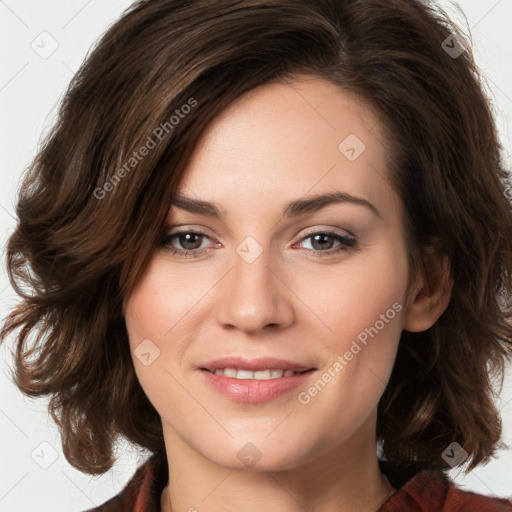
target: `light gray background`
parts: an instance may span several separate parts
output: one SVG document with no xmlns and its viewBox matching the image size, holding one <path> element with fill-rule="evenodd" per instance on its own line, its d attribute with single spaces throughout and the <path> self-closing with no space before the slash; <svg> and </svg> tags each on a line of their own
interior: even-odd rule
<svg viewBox="0 0 512 512">
<path fill-rule="evenodd" d="M 1 71 L 0 76 L 1 136 L 0 155 L 0 244 L 3 249 L 7 237 L 15 225 L 14 208 L 17 185 L 22 172 L 36 152 L 42 133 L 52 124 L 65 88 L 87 53 L 91 45 L 132 1 L 126 0 L 45 0 L 0 0 Z M 119 445 L 120 458 L 112 471 L 94 478 L 81 473 L 68 464 L 61 451 L 58 431 L 47 415 L 46 401 L 25 399 L 8 379 L 9 350 L 12 340 L 8 340 L 0 349 L 1 356 L 0 451 L 0 512 L 64 512 L 81 511 L 99 504 L 119 492 L 148 453 L 137 451 L 125 443 Z M 466 15 L 473 35 L 475 57 L 486 77 L 509 167 L 511 167 L 512 111 L 512 0 L 461 0 L 458 5 Z M 504 427 L 503 442 L 510 448 L 500 450 L 497 458 L 484 467 L 479 467 L 467 476 L 455 471 L 451 474 L 461 486 L 487 495 L 512 496 L 512 369 L 509 365 L 503 390 L 497 404 L 501 411 Z M 0 320 L 14 303 L 15 295 L 8 282 L 2 259 L 0 278 Z M 443 1 L 442 5 L 459 21 L 463 21 L 456 4 Z"/>
</svg>

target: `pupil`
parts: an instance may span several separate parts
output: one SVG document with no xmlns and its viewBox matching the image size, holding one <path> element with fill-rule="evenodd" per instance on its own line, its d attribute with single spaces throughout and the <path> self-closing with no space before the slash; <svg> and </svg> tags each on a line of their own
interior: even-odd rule
<svg viewBox="0 0 512 512">
<path fill-rule="evenodd" d="M 315 249 L 315 243 L 319 242 L 318 241 L 318 238 L 324 238 L 322 239 L 329 238 L 329 235 L 323 234 L 316 234 L 318 235 L 314 235 L 312 244 Z M 326 244 L 325 243 L 319 245 L 319 248 L 325 248 Z M 328 243 L 327 245 L 329 245 Z M 317 246 L 316 248 L 318 248 Z"/>
<path fill-rule="evenodd" d="M 196 237 L 194 238 L 199 238 L 200 235 L 190 234 L 180 235 L 180 242 L 185 249 L 194 249 L 198 247 L 197 243 L 197 239 L 195 243 L 189 239 Z M 191 246 L 187 246 L 187 244 L 192 244 L 192 248 Z M 184 242 L 183 244 L 183 240 L 185 240 Z"/>
</svg>

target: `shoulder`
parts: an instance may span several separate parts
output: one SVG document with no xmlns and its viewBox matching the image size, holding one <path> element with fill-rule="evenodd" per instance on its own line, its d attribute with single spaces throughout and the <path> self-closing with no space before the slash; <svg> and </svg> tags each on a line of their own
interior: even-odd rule
<svg viewBox="0 0 512 512">
<path fill-rule="evenodd" d="M 89 509 L 83 512 L 133 512 L 141 510 L 149 512 L 156 512 L 160 510 L 160 499 L 161 493 L 167 482 L 168 475 L 166 465 L 165 457 L 161 454 L 153 454 L 147 461 L 138 467 L 135 473 L 122 490 L 115 496 L 97 507 Z"/>
<path fill-rule="evenodd" d="M 455 485 L 443 471 L 423 470 L 418 472 L 404 483 L 380 508 L 378 512 L 394 512 L 398 510 L 405 512 L 409 511 L 422 512 L 438 511 L 449 512 L 512 512 L 512 502 L 506 499 L 485 496 L 473 492 L 462 490 Z"/>
</svg>

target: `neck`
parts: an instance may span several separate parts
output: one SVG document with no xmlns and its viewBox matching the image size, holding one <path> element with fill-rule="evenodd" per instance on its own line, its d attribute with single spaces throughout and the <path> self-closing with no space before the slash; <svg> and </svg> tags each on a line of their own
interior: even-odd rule
<svg viewBox="0 0 512 512">
<path fill-rule="evenodd" d="M 282 512 L 338 512 L 342 511 L 361 512 L 375 512 L 394 490 L 380 470 L 374 443 L 368 441 L 368 436 L 359 431 L 348 441 L 298 465 L 278 470 L 258 470 L 247 468 L 221 466 L 196 451 L 165 423 L 164 432 L 169 469 L 169 481 L 161 496 L 161 512 L 175 512 L 179 510 L 198 511 L 206 507 L 212 512 L 278 510 Z"/>
</svg>

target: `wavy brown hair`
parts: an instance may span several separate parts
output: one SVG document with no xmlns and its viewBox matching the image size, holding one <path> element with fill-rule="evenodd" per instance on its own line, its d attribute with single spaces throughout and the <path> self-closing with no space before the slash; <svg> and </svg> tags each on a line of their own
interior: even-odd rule
<svg viewBox="0 0 512 512">
<path fill-rule="evenodd" d="M 493 455 L 501 434 L 500 417 L 494 403 L 493 377 L 503 375 L 504 358 L 512 353 L 511 301 L 512 289 L 512 213 L 502 182 L 506 178 L 492 113 L 466 36 L 432 5 L 412 0 L 148 0 L 136 2 L 101 38 L 70 83 L 57 120 L 23 179 L 17 203 L 18 223 L 7 244 L 7 266 L 11 282 L 21 299 L 3 324 L 1 339 L 16 332 L 13 379 L 22 392 L 33 397 L 50 395 L 49 411 L 60 428 L 64 455 L 75 468 L 94 475 L 107 471 L 115 461 L 113 446 L 119 435 L 154 453 L 164 447 L 161 419 L 139 385 L 131 359 L 124 317 L 125 302 L 159 241 L 164 221 L 188 159 L 201 132 L 220 111 L 245 92 L 270 81 L 285 81 L 302 73 L 326 79 L 372 106 L 388 133 L 390 177 L 406 211 L 405 227 L 411 272 L 424 272 L 424 256 L 429 250 L 449 257 L 454 286 L 448 308 L 431 329 L 420 333 L 402 332 L 394 370 L 378 407 L 377 434 L 387 459 L 415 462 L 426 468 L 448 469 L 441 452 L 454 440 L 468 451 L 471 469 Z M 465 49 L 458 57 L 446 51 L 450 47 Z"/>
</svg>

